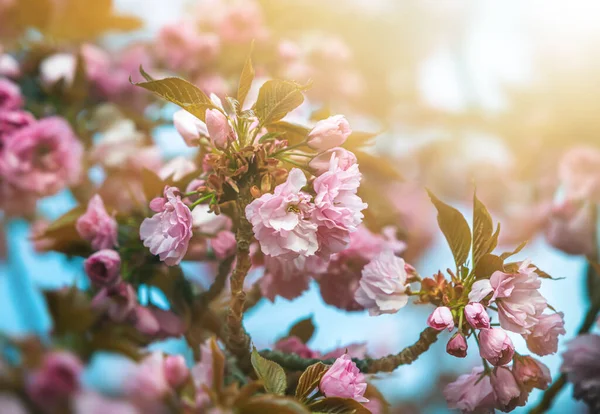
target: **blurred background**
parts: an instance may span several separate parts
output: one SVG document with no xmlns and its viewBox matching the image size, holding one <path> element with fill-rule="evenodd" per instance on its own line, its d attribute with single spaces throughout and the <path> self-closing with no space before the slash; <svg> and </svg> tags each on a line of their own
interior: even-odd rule
<svg viewBox="0 0 600 414">
<path fill-rule="evenodd" d="M 315 82 L 308 94 L 309 110 L 345 113 L 354 129 L 381 132 L 372 153 L 387 158 L 394 171 L 375 171 L 366 188 L 372 210 L 370 227 L 377 228 L 401 220 L 408 245 L 408 259 L 425 277 L 451 265 L 452 259 L 422 189 L 427 187 L 468 215 L 474 187 L 503 228 L 503 242 L 508 246 L 531 240 L 517 258 L 530 257 L 541 269 L 562 280 L 543 282 L 542 292 L 552 306 L 565 312 L 566 340 L 575 334 L 587 305 L 584 257 L 566 255 L 550 246 L 546 236 L 551 204 L 557 199 L 559 159 L 570 147 L 600 145 L 600 28 L 600 3 L 592 0 L 419 1 L 415 0 L 263 0 L 243 3 L 254 8 L 262 29 L 255 44 L 254 59 L 258 74 Z M 396 314 L 371 318 L 364 312 L 345 312 L 323 301 L 316 282 L 309 291 L 293 301 L 277 298 L 274 303 L 263 299 L 247 316 L 245 324 L 258 348 L 269 347 L 297 320 L 313 315 L 318 330 L 309 345 L 316 350 L 328 350 L 344 344 L 364 342 L 372 355 L 386 355 L 414 342 L 430 310 L 411 305 Z M 69 285 L 84 278 L 81 262 L 55 253 L 36 253 L 29 240 L 30 224 L 24 220 L 4 220 L 6 245 L 0 268 L 0 330 L 11 334 L 44 333 L 50 324 L 39 289 Z M 439 387 L 479 362 L 475 351 L 462 361 L 445 354 L 445 341 L 439 341 L 433 349 L 417 361 L 375 381 L 387 399 L 402 412 L 445 413 L 447 408 Z M 152 44 L 166 27 L 191 19 L 199 24 L 211 18 L 217 0 L 115 0 L 116 12 L 141 18 L 142 27 L 126 32 L 104 34 L 97 40 L 108 50 L 118 51 L 136 44 Z M 184 65 L 160 69 L 184 77 L 219 94 L 231 88 L 226 77 L 216 79 L 211 72 Z M 167 159 L 190 152 L 169 123 L 152 130 L 152 138 Z M 217 57 L 219 74 L 238 73 L 249 49 L 249 40 Z M 73 196 L 66 192 L 44 199 L 38 207 L 48 219 L 56 218 L 77 204 Z M 586 412 L 565 388 L 551 412 Z M 202 270 L 192 262 L 184 264 L 187 276 L 203 281 Z M 559 354 L 542 358 L 556 376 L 561 361 Z M 540 399 L 537 391 L 531 394 L 529 408 Z M 172 340 L 163 346 L 180 349 L 183 345 Z M 516 348 L 525 346 L 521 337 L 514 335 Z M 133 70 L 121 76 L 137 75 Z"/>
</svg>

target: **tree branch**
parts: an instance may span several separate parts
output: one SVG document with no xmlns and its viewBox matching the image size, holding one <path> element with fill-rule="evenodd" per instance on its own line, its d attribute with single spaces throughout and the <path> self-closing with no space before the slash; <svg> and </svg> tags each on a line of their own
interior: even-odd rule
<svg viewBox="0 0 600 414">
<path fill-rule="evenodd" d="M 368 358 L 362 359 L 353 358 L 353 360 L 361 371 L 367 373 L 390 372 L 402 365 L 407 365 L 417 360 L 419 356 L 426 352 L 429 348 L 437 339 L 439 331 L 427 327 L 420 335 L 419 340 L 412 345 L 408 346 L 398 353 L 375 359 Z M 326 364 L 332 364 L 335 360 L 335 358 L 324 360 L 307 358 L 303 358 L 295 354 L 288 354 L 278 351 L 264 350 L 260 352 L 262 356 L 277 363 L 288 370 L 295 371 L 303 371 L 309 366 L 318 362 Z"/>
</svg>

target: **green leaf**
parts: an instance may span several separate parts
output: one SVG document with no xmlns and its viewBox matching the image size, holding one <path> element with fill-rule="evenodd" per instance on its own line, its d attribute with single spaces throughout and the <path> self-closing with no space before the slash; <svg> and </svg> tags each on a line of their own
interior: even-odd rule
<svg viewBox="0 0 600 414">
<path fill-rule="evenodd" d="M 311 412 L 299 402 L 291 398 L 271 395 L 261 395 L 253 398 L 245 404 L 240 407 L 238 412 L 241 414 L 310 414 Z"/>
<path fill-rule="evenodd" d="M 302 400 L 308 396 L 319 384 L 322 378 L 325 373 L 329 368 L 329 366 L 319 362 L 308 367 L 302 374 L 299 380 L 295 393 L 296 398 Z"/>
<path fill-rule="evenodd" d="M 315 331 L 315 327 L 312 320 L 312 316 L 299 321 L 291 327 L 290 332 L 289 330 L 288 336 L 295 336 L 299 338 L 303 343 L 307 343 L 312 337 Z"/>
<path fill-rule="evenodd" d="M 331 397 L 319 400 L 309 405 L 309 407 L 313 412 L 317 411 L 325 413 L 346 414 L 372 414 L 369 410 L 361 404 L 355 400 L 346 398 Z"/>
<path fill-rule="evenodd" d="M 435 196 L 431 191 L 427 190 L 432 202 L 435 206 L 438 212 L 437 218 L 439 227 L 443 233 L 453 254 L 457 268 L 463 266 L 466 262 L 468 258 L 471 246 L 471 232 L 468 224 L 463 215 L 456 209 L 444 203 Z"/>
<path fill-rule="evenodd" d="M 278 80 L 268 80 L 260 89 L 259 94 L 256 102 L 253 108 L 262 126 L 265 126 L 280 120 L 291 111 L 303 103 L 304 97 L 302 93 L 303 87 L 293 82 Z"/>
<path fill-rule="evenodd" d="M 205 93 L 195 86 L 184 79 L 173 77 L 165 78 L 160 80 L 147 80 L 152 79 L 141 67 L 140 69 L 141 75 L 148 81 L 136 83 L 129 81 L 133 84 L 148 90 L 168 101 L 176 104 L 203 121 L 205 120 L 205 116 L 206 110 L 216 108 L 214 104 Z"/>
<path fill-rule="evenodd" d="M 266 391 L 273 394 L 283 395 L 287 386 L 286 374 L 284 370 L 281 366 L 274 362 L 266 359 L 259 354 L 255 347 L 253 347 L 251 358 L 252 365 L 259 379 L 262 380 Z"/>
<path fill-rule="evenodd" d="M 303 141 L 307 136 L 310 131 L 310 129 L 304 126 L 284 121 L 280 121 L 269 124 L 266 129 L 271 133 L 279 133 L 283 139 L 287 140 L 289 145 L 295 145 Z"/>
<path fill-rule="evenodd" d="M 479 260 L 484 254 L 488 253 L 488 245 L 493 233 L 493 221 L 485 205 L 477 198 L 476 194 L 474 194 L 473 201 L 473 265 L 475 268 Z"/>
<path fill-rule="evenodd" d="M 237 99 L 241 107 L 243 108 L 244 102 L 251 87 L 255 74 L 251 58 L 252 51 L 254 46 L 254 41 L 252 43 L 249 54 L 245 62 L 240 78 L 237 94 Z"/>
<path fill-rule="evenodd" d="M 510 257 L 517 254 L 527 245 L 527 241 L 525 241 L 523 242 L 517 246 L 517 248 L 511 252 L 506 252 L 501 254 L 500 257 L 503 260 L 505 260 Z"/>
<path fill-rule="evenodd" d="M 476 279 L 481 279 L 488 278 L 496 271 L 504 271 L 503 263 L 503 259 L 496 255 L 489 253 L 482 256 L 479 260 L 477 265 L 474 269 L 474 274 L 476 275 Z"/>
</svg>

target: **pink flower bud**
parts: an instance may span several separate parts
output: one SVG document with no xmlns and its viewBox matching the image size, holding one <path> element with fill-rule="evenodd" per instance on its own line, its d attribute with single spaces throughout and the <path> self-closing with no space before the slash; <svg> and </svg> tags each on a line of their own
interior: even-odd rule
<svg viewBox="0 0 600 414">
<path fill-rule="evenodd" d="M 463 334 L 457 332 L 448 342 L 446 348 L 447 353 L 456 357 L 461 358 L 466 357 L 467 353 L 468 346 L 465 338 Z"/>
<path fill-rule="evenodd" d="M 94 298 L 91 303 L 92 307 L 99 311 L 107 313 L 110 319 L 116 322 L 123 322 L 134 313 L 137 302 L 137 296 L 136 292 L 132 286 L 124 282 L 121 282 L 113 286 L 102 288 Z"/>
<path fill-rule="evenodd" d="M 189 371 L 185 361 L 184 357 L 180 355 L 170 355 L 165 358 L 163 363 L 164 369 L 164 373 L 168 383 L 171 387 L 176 388 L 183 384 L 189 375 Z"/>
<path fill-rule="evenodd" d="M 111 286 L 119 281 L 121 262 L 118 252 L 112 250 L 104 249 L 95 253 L 85 260 L 84 265 L 85 270 L 92 284 L 97 287 Z"/>
<path fill-rule="evenodd" d="M 512 342 L 507 333 L 502 329 L 491 328 L 487 329 L 482 329 L 479 336 L 480 346 L 480 356 L 485 359 L 495 366 L 499 366 L 508 364 L 514 355 L 514 347 Z"/>
<path fill-rule="evenodd" d="M 228 230 L 223 230 L 218 233 L 215 238 L 210 239 L 211 246 L 217 258 L 223 259 L 235 253 L 236 245 L 236 241 L 234 233 Z"/>
<path fill-rule="evenodd" d="M 187 111 L 182 109 L 174 113 L 173 118 L 173 122 L 176 129 L 183 138 L 188 147 L 192 147 L 197 146 L 201 137 L 209 135 L 206 124 L 196 117 Z"/>
<path fill-rule="evenodd" d="M 338 358 L 322 377 L 319 387 L 326 397 L 333 397 L 350 398 L 360 402 L 369 402 L 364 396 L 367 386 L 364 376 L 360 371 L 356 365 L 351 359 L 349 355 L 345 354 Z"/>
<path fill-rule="evenodd" d="M 512 370 L 516 380 L 521 386 L 529 390 L 536 388 L 543 390 L 547 389 L 552 380 L 550 371 L 546 365 L 530 356 L 517 356 L 514 357 Z"/>
<path fill-rule="evenodd" d="M 498 367 L 491 373 L 490 380 L 496 401 L 496 407 L 502 411 L 507 412 L 511 411 L 518 406 L 523 406 L 527 400 L 526 395 L 522 399 L 522 392 L 513 374 L 508 367 Z"/>
<path fill-rule="evenodd" d="M 207 109 L 206 114 L 206 124 L 209 136 L 216 147 L 222 149 L 226 147 L 229 141 L 234 138 L 232 130 L 225 115 L 220 111 L 216 109 Z"/>
<path fill-rule="evenodd" d="M 20 88 L 17 84 L 7 79 L 0 78 L 0 109 L 5 110 L 17 110 L 23 105 L 24 101 Z"/>
<path fill-rule="evenodd" d="M 475 329 L 485 329 L 490 328 L 490 319 L 487 313 L 485 308 L 482 304 L 477 302 L 473 302 L 466 305 L 464 309 L 464 314 L 468 323 Z"/>
<path fill-rule="evenodd" d="M 308 136 L 308 146 L 317 150 L 324 151 L 342 145 L 350 135 L 352 131 L 346 118 L 342 115 L 334 115 L 326 119 L 319 121 L 311 131 Z"/>
<path fill-rule="evenodd" d="M 83 366 L 80 360 L 73 354 L 66 352 L 53 352 L 45 355 L 41 368 L 34 373 L 27 385 L 27 391 L 31 399 L 40 407 L 48 408 L 53 407 L 65 400 L 79 388 L 79 376 L 83 370 Z"/>
<path fill-rule="evenodd" d="M 139 304 L 135 309 L 134 313 L 135 325 L 136 329 L 146 335 L 152 336 L 158 334 L 160 330 L 160 326 L 159 322 L 153 313 L 147 308 Z"/>
<path fill-rule="evenodd" d="M 332 157 L 334 153 L 338 161 L 338 167 L 345 172 L 348 168 L 357 163 L 357 158 L 353 153 L 341 147 L 334 147 L 314 157 L 309 163 L 309 167 L 313 169 L 316 177 L 329 170 L 331 157 Z"/>
<path fill-rule="evenodd" d="M 454 321 L 453 316 L 451 310 L 447 307 L 437 307 L 428 318 L 427 321 L 427 325 L 439 331 L 446 329 L 449 331 L 453 331 L 451 330 L 454 329 Z"/>
<path fill-rule="evenodd" d="M 117 245 L 117 231 L 118 225 L 114 218 L 109 215 L 106 210 L 102 198 L 98 195 L 94 195 L 90 200 L 86 212 L 76 221 L 76 229 L 80 236 L 91 243 L 93 249 L 98 250 L 111 248 Z"/>
</svg>

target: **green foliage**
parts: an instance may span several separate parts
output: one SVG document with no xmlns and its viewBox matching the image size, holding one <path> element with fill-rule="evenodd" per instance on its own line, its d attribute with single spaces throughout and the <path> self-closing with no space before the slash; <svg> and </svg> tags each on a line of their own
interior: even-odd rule
<svg viewBox="0 0 600 414">
<path fill-rule="evenodd" d="M 295 336 L 299 338 L 303 343 L 307 343 L 312 337 L 315 331 L 315 327 L 311 315 L 310 317 L 303 319 L 299 321 L 291 327 L 287 337 Z"/>
<path fill-rule="evenodd" d="M 308 414 L 311 412 L 307 408 L 297 401 L 291 398 L 271 395 L 264 395 L 253 398 L 241 407 L 238 411 L 242 414 Z"/>
<path fill-rule="evenodd" d="M 254 347 L 251 356 L 251 363 L 258 377 L 262 381 L 267 392 L 278 395 L 284 395 L 287 385 L 286 375 L 284 369 L 276 363 L 268 360 L 261 356 Z"/>
<path fill-rule="evenodd" d="M 473 267 L 476 267 L 481 257 L 486 254 L 492 252 L 489 248 L 493 232 L 493 221 L 487 209 L 474 193 L 473 202 L 473 227 L 472 231 L 473 235 L 473 244 L 472 249 Z"/>
<path fill-rule="evenodd" d="M 302 92 L 306 88 L 296 83 L 282 80 L 268 80 L 260 89 L 258 97 L 253 109 L 259 120 L 261 126 L 266 126 L 280 120 L 293 110 L 303 103 L 304 99 Z"/>
<path fill-rule="evenodd" d="M 239 102 L 239 106 L 242 107 L 253 82 L 255 74 L 251 58 L 252 51 L 254 44 L 252 44 L 250 53 L 245 62 L 242 71 L 240 78 L 237 94 L 237 101 Z"/>
<path fill-rule="evenodd" d="M 302 374 L 299 380 L 295 393 L 296 398 L 302 401 L 309 396 L 312 392 L 319 384 L 323 376 L 329 368 L 329 366 L 319 362 L 308 367 Z"/>
<path fill-rule="evenodd" d="M 309 405 L 309 408 L 314 412 L 337 414 L 368 414 L 372 413 L 368 409 L 358 402 L 352 399 L 332 397 L 333 398 L 325 398 L 317 401 Z"/>
</svg>

